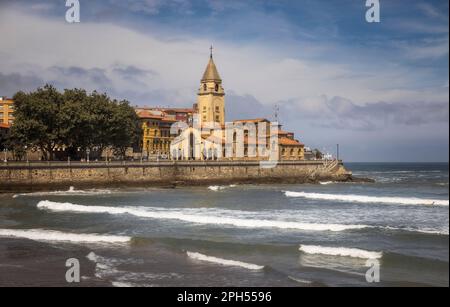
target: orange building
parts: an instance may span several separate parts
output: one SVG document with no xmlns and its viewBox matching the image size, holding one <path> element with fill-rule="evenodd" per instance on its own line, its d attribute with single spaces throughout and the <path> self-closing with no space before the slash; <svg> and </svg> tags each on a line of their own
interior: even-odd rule
<svg viewBox="0 0 450 307">
<path fill-rule="evenodd" d="M 14 101 L 11 99 L 4 97 L 0 97 L 0 124 L 5 124 L 10 126 L 13 124 L 14 120 Z"/>
</svg>

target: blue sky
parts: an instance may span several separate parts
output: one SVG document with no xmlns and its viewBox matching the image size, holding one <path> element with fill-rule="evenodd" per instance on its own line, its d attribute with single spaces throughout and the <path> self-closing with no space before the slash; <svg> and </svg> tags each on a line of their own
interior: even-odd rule
<svg viewBox="0 0 450 307">
<path fill-rule="evenodd" d="M 65 0 L 51 1 L 0 0 L 0 7 L 0 95 L 12 96 L 17 90 L 31 90 L 48 82 L 62 89 L 77 87 L 106 92 L 115 98 L 128 99 L 133 105 L 191 106 L 195 101 L 200 78 L 208 60 L 209 46 L 214 44 L 216 63 L 224 81 L 228 119 L 266 116 L 272 119 L 276 105 L 280 110 L 280 121 L 307 145 L 334 152 L 336 142 L 340 143 L 342 157 L 348 161 L 448 161 L 449 93 L 448 68 L 449 62 L 448 1 L 402 0 L 381 0 L 381 24 L 370 24 L 365 21 L 365 0 L 153 0 L 81 0 L 81 24 L 65 23 Z"/>
</svg>

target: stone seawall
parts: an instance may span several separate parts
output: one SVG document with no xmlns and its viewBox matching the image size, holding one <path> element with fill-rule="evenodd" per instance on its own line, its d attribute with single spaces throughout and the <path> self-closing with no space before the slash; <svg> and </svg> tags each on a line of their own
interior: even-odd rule
<svg viewBox="0 0 450 307">
<path fill-rule="evenodd" d="M 344 167 L 342 162 L 310 161 L 291 161 L 279 162 L 275 168 L 262 168 L 258 162 L 238 161 L 231 162 L 152 162 L 102 163 L 79 164 L 56 163 L 48 164 L 22 164 L 0 165 L 0 191 L 44 189 L 59 186 L 106 186 L 115 185 L 148 186 L 200 185 L 209 184 L 232 183 L 297 183 L 316 182 L 320 180 L 331 180 L 344 181 L 351 180 L 351 174 Z"/>
</svg>

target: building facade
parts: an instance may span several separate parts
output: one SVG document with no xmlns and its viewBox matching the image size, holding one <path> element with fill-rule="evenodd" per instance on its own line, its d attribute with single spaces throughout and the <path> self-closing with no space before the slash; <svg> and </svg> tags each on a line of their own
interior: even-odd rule
<svg viewBox="0 0 450 307">
<path fill-rule="evenodd" d="M 188 124 L 192 121 L 194 110 L 189 108 L 171 108 L 149 107 L 144 107 L 142 108 L 136 108 L 136 112 L 141 121 L 143 133 L 142 144 L 142 152 L 141 154 L 144 158 L 153 160 L 158 159 L 168 159 L 170 156 L 170 145 L 175 136 L 170 133 L 171 126 L 175 123 L 180 122 Z"/>
<path fill-rule="evenodd" d="M 200 82 L 200 86 L 197 97 L 197 102 L 194 106 L 194 115 L 193 120 L 188 129 L 184 129 L 181 134 L 171 141 L 170 152 L 171 158 L 175 160 L 252 160 L 258 161 L 271 159 L 282 160 L 305 160 L 304 144 L 295 139 L 293 133 L 280 130 L 281 126 L 263 118 L 236 120 L 230 123 L 226 123 L 225 112 L 225 91 L 222 85 L 222 81 L 211 54 L 206 69 Z M 276 158 L 271 154 L 276 152 Z"/>
<path fill-rule="evenodd" d="M 9 99 L 5 97 L 0 97 L 0 123 L 5 124 L 10 126 L 13 124 L 14 120 L 14 103 L 12 99 Z"/>
</svg>

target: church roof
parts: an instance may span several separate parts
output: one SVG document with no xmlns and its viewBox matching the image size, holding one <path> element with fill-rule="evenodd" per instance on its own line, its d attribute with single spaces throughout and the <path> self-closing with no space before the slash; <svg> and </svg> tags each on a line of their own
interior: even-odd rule
<svg viewBox="0 0 450 307">
<path fill-rule="evenodd" d="M 201 81 L 219 81 L 221 82 L 222 80 L 219 74 L 215 64 L 212 56 L 211 56 L 208 64 L 205 71 Z"/>
<path fill-rule="evenodd" d="M 279 145 L 292 146 L 304 146 L 304 144 L 296 140 L 287 138 L 286 137 L 282 137 L 280 138 L 279 139 Z"/>
</svg>

